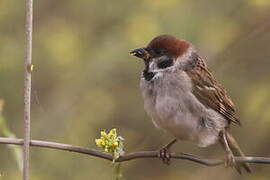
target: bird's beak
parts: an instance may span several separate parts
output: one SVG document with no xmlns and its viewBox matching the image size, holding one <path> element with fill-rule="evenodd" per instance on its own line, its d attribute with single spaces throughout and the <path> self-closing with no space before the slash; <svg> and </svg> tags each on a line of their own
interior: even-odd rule
<svg viewBox="0 0 270 180">
<path fill-rule="evenodd" d="M 139 48 L 137 49 L 136 49 L 130 52 L 130 54 L 137 57 L 142 59 L 147 60 L 151 57 L 149 53 L 146 49 L 147 48 Z"/>
</svg>

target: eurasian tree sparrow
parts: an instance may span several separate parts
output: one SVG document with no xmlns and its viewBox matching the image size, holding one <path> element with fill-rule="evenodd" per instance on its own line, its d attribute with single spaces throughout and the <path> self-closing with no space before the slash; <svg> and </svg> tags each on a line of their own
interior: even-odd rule
<svg viewBox="0 0 270 180">
<path fill-rule="evenodd" d="M 227 94 L 225 89 L 218 83 L 208 69 L 203 59 L 198 54 L 192 44 L 184 40 L 168 35 L 161 35 L 156 37 L 145 47 L 134 50 L 131 54 L 144 60 L 145 68 L 142 73 L 140 84 L 140 88 L 144 99 L 144 107 L 147 113 L 151 118 L 156 127 L 163 129 L 173 135 L 175 138 L 160 150 L 160 156 L 164 163 L 169 164 L 170 160 L 169 148 L 179 139 L 189 141 L 201 147 L 205 147 L 220 142 L 226 151 L 226 164 L 235 167 L 240 174 L 242 166 L 248 172 L 252 171 L 247 163 L 239 163 L 235 162 L 235 156 L 245 156 L 228 130 L 231 123 L 240 125 L 240 121 L 235 116 L 235 110 L 233 102 Z"/>
</svg>

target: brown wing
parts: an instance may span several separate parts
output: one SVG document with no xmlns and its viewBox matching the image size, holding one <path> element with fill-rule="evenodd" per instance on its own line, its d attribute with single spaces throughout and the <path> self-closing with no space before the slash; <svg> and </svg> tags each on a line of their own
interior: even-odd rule
<svg viewBox="0 0 270 180">
<path fill-rule="evenodd" d="M 234 105 L 232 101 L 228 95 L 226 94 L 226 90 L 219 84 L 208 70 L 202 59 L 199 58 L 201 57 L 198 57 L 196 65 L 192 68 L 186 71 L 186 72 L 192 80 L 194 87 L 193 92 L 200 102 L 209 107 L 215 110 L 224 116 L 229 122 L 233 122 L 240 125 L 240 121 L 235 117 L 235 112 Z"/>
</svg>

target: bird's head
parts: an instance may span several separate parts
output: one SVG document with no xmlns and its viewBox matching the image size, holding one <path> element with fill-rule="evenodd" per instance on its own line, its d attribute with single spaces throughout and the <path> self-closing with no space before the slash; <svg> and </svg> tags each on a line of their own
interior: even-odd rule
<svg viewBox="0 0 270 180">
<path fill-rule="evenodd" d="M 153 78 L 155 73 L 164 71 L 167 69 L 178 66 L 181 68 L 181 66 L 186 66 L 187 62 L 188 63 L 194 49 L 190 43 L 184 40 L 175 37 L 170 35 L 161 35 L 156 37 L 152 40 L 150 42 L 146 47 L 139 48 L 132 51 L 131 50 L 131 55 L 133 55 L 139 58 L 143 59 L 146 66 L 144 72 L 152 73 L 152 76 L 150 80 Z"/>
</svg>

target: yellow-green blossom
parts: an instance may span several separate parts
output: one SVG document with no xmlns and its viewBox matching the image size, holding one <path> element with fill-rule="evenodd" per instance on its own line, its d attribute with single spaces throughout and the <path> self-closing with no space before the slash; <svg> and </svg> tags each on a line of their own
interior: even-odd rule
<svg viewBox="0 0 270 180">
<path fill-rule="evenodd" d="M 117 135 L 117 132 L 115 128 L 113 128 L 107 133 L 108 132 L 104 130 L 100 132 L 101 137 L 100 138 L 95 140 L 96 145 L 101 148 L 104 152 L 111 153 L 113 156 L 115 161 L 119 156 L 124 154 L 123 145 L 123 143 L 124 139 L 120 136 Z"/>
<path fill-rule="evenodd" d="M 95 141 L 97 146 L 99 147 L 103 147 L 105 145 L 105 141 L 102 139 L 96 139 Z"/>
<path fill-rule="evenodd" d="M 101 133 L 101 137 L 106 137 L 107 135 L 108 134 L 104 131 L 101 131 L 100 135 Z"/>
<path fill-rule="evenodd" d="M 116 179 L 119 180 L 121 179 L 122 175 L 120 167 L 120 163 L 115 163 L 115 160 L 124 154 L 124 146 L 123 144 L 124 138 L 121 138 L 123 137 L 117 135 L 117 132 L 115 128 L 112 128 L 107 134 L 107 131 L 106 130 L 102 130 L 100 133 L 100 138 L 96 139 L 95 140 L 96 145 L 100 148 L 105 152 L 107 153 L 111 153 L 113 156 L 113 162 L 115 170 L 116 175 Z"/>
</svg>

